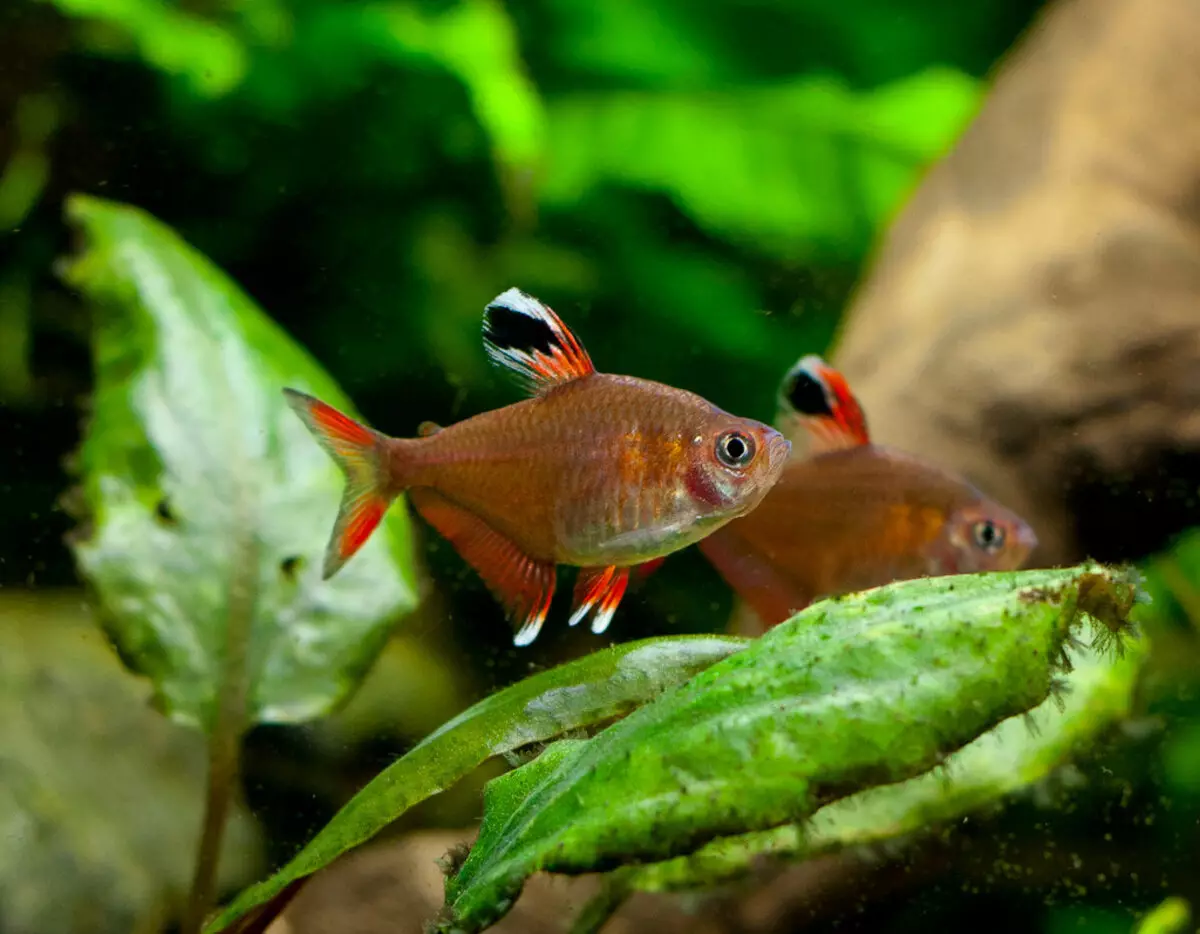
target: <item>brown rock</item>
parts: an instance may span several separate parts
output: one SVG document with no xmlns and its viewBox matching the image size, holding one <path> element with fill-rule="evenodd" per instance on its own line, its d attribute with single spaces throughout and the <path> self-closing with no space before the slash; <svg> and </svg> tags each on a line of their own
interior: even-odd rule
<svg viewBox="0 0 1200 934">
<path fill-rule="evenodd" d="M 410 834 L 397 841 L 370 846 L 352 853 L 313 878 L 268 930 L 268 934 L 422 934 L 426 923 L 436 917 L 443 904 L 443 877 L 438 861 L 452 849 L 473 837 L 474 831 L 429 830 Z M 511 912 L 490 930 L 496 934 L 564 934 L 582 907 L 600 891 L 600 877 L 593 875 L 575 877 L 538 875 L 531 879 Z M 729 929 L 717 918 L 690 913 L 682 900 L 666 896 L 637 895 L 622 907 L 604 927 L 605 934 L 725 934 Z"/>
<path fill-rule="evenodd" d="M 1003 66 L 977 118 L 951 153 L 931 171 L 889 233 L 852 308 L 835 359 L 857 388 L 877 440 L 923 454 L 965 473 L 988 493 L 1030 518 L 1043 543 L 1032 563 L 1137 556 L 1160 545 L 1168 534 L 1200 521 L 1196 492 L 1200 477 L 1200 119 L 1200 7 L 1176 0 L 1059 0 Z"/>
</svg>

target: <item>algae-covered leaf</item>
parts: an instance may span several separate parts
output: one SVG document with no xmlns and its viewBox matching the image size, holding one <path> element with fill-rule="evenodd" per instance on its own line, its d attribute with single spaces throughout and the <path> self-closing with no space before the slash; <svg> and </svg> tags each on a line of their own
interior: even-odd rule
<svg viewBox="0 0 1200 934">
<path fill-rule="evenodd" d="M 344 409 L 353 409 L 328 376 L 224 275 L 171 231 L 138 209 L 77 196 L 69 201 L 68 214 L 83 234 L 83 252 L 65 268 L 65 278 L 91 301 L 94 321 L 95 392 L 90 423 L 79 456 L 85 525 L 72 544 L 79 567 L 98 595 L 104 622 L 128 663 L 152 679 L 160 706 L 178 721 L 207 726 L 211 721 L 231 624 L 248 623 L 248 717 L 253 721 L 299 721 L 327 711 L 355 684 L 381 646 L 391 625 L 416 602 L 409 522 L 403 506 L 390 510 L 381 530 L 335 578 L 321 581 L 321 558 L 342 491 L 339 471 L 285 404 L 280 388 L 290 384 Z"/>
<path fill-rule="evenodd" d="M 1025 718 L 1010 718 L 948 757 L 941 768 L 893 785 L 868 789 L 820 808 L 804 825 L 792 824 L 762 832 L 714 840 L 688 856 L 624 871 L 618 885 L 625 890 L 661 891 L 703 889 L 744 877 L 765 858 L 796 860 L 858 845 L 874 844 L 932 830 L 1019 794 L 1028 794 L 1130 714 L 1142 668 L 1148 656 L 1148 642 L 1139 639 L 1119 655 L 1084 646 L 1069 649 L 1073 669 L 1063 677 L 1063 691 L 1043 702 Z"/>
<path fill-rule="evenodd" d="M 613 647 L 530 677 L 481 701 L 435 731 L 361 790 L 296 857 L 272 877 L 246 890 L 205 929 L 209 932 L 221 932 L 351 848 L 366 841 L 407 810 L 460 779 L 489 758 L 557 737 L 567 732 L 617 718 L 747 645 L 746 640 L 726 637 L 688 636 L 645 640 Z"/>
<path fill-rule="evenodd" d="M 987 574 L 908 581 L 845 598 L 820 602 L 586 742 L 575 744 L 524 795 L 493 794 L 478 840 L 459 873 L 449 881 L 443 930 L 480 931 L 505 913 L 529 875 L 537 870 L 584 872 L 682 855 L 715 838 L 803 821 L 821 806 L 859 790 L 917 776 L 1006 718 L 1026 712 L 1047 699 L 1062 662 L 1064 645 L 1084 610 L 1102 618 L 1102 631 L 1125 628 L 1133 591 L 1120 574 L 1091 564 L 1074 569 Z M 525 781 L 517 772 L 494 781 L 503 785 Z"/>
<path fill-rule="evenodd" d="M 125 671 L 86 610 L 83 593 L 15 594 L 7 591 L 0 598 L 0 858 L 0 929 L 9 934 L 86 931 L 90 934 L 124 934 L 160 928 L 149 923 L 174 915 L 190 881 L 204 798 L 205 744 L 201 735 L 166 720 L 148 707 L 149 686 Z M 259 869 L 261 854 L 257 830 L 248 812 L 239 804 L 230 817 L 221 860 L 221 886 L 239 885 Z"/>
</svg>

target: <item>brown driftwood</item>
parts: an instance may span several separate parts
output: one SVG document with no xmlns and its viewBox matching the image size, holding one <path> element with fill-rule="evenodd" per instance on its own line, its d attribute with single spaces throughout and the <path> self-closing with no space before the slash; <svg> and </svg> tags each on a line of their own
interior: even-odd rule
<svg viewBox="0 0 1200 934">
<path fill-rule="evenodd" d="M 1169 534 L 1200 522 L 1200 124 L 1200 4 L 1172 0 L 1060 0 L 1003 65 L 979 114 L 950 154 L 928 174 L 886 237 L 848 315 L 834 359 L 857 389 L 877 441 L 913 450 L 963 472 L 991 495 L 1027 516 L 1043 542 L 1031 563 L 1136 557 L 1161 545 Z"/>
</svg>

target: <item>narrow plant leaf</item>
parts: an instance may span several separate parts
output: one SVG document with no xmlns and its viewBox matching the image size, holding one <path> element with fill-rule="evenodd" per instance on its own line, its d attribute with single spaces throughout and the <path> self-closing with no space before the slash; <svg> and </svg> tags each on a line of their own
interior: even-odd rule
<svg viewBox="0 0 1200 934">
<path fill-rule="evenodd" d="M 948 757 L 940 768 L 897 784 L 868 789 L 820 808 L 805 825 L 792 824 L 762 832 L 714 840 L 690 856 L 624 871 L 620 886 L 626 890 L 660 891 L 710 888 L 746 875 L 765 858 L 801 859 L 856 845 L 873 844 L 935 829 L 1015 795 L 1032 791 L 1130 714 L 1143 664 L 1148 656 L 1148 643 L 1139 639 L 1120 655 L 1087 647 L 1070 650 L 1072 671 L 1063 677 L 1063 691 L 1044 701 L 1027 718 L 1010 718 Z"/>
<path fill-rule="evenodd" d="M 1085 610 L 1102 617 L 1104 632 L 1125 629 L 1134 591 L 1119 573 L 1089 565 L 1067 570 L 986 574 L 908 581 L 816 605 L 588 741 L 574 745 L 524 794 L 505 795 L 504 788 L 527 780 L 518 772 L 497 779 L 477 842 L 457 875 L 447 884 L 447 908 L 441 931 L 479 931 L 504 915 L 533 871 L 585 872 L 688 854 L 711 839 L 803 821 L 823 805 L 862 789 L 918 776 L 1007 717 L 1030 710 L 1048 697 L 1063 660 L 1062 648 Z"/>
<path fill-rule="evenodd" d="M 293 860 L 269 879 L 246 890 L 205 929 L 210 934 L 223 931 L 256 908 L 266 905 L 294 884 L 333 861 L 339 855 L 369 839 L 410 808 L 459 780 L 487 759 L 619 717 L 747 645 L 746 640 L 729 637 L 689 636 L 645 640 L 617 646 L 532 676 L 479 702 L 435 731 L 361 790 Z"/>
<path fill-rule="evenodd" d="M 81 572 L 95 590 L 106 626 L 129 665 L 152 679 L 160 706 L 176 720 L 206 727 L 211 723 L 229 628 L 238 614 L 248 614 L 248 716 L 251 721 L 296 722 L 328 711 L 352 688 L 375 656 L 392 624 L 416 603 L 409 520 L 403 506 L 391 510 L 382 529 L 335 579 L 321 581 L 321 558 L 343 488 L 338 470 L 286 405 L 280 390 L 287 384 L 354 411 L 327 375 L 216 268 L 163 225 L 135 208 L 86 197 L 73 197 L 67 213 L 83 234 L 84 250 L 64 268 L 66 280 L 92 302 L 95 391 L 90 422 L 79 456 L 85 523 L 71 543 Z"/>
</svg>

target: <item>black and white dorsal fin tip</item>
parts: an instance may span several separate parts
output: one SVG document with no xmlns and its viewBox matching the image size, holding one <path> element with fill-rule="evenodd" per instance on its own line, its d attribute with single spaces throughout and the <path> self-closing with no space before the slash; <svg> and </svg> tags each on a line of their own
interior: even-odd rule
<svg viewBox="0 0 1200 934">
<path fill-rule="evenodd" d="M 812 438 L 814 451 L 843 449 L 869 444 L 870 440 L 865 418 L 857 399 L 850 389 L 843 375 L 817 355 L 811 354 L 800 359 L 786 374 L 780 388 L 779 405 L 789 416 L 798 420 Z"/>
<path fill-rule="evenodd" d="M 483 323 L 483 337 L 486 351 L 492 362 L 509 372 L 525 389 L 534 394 L 594 372 L 594 367 L 585 349 L 554 312 L 545 304 L 516 288 L 511 288 L 495 298 L 485 309 Z"/>
</svg>

